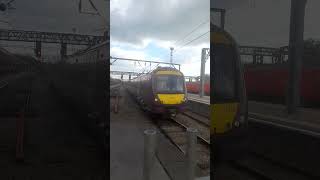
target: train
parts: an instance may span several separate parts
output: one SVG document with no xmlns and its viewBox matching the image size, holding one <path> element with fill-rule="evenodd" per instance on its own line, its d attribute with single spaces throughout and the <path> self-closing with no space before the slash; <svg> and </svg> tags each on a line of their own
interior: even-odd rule
<svg viewBox="0 0 320 180">
<path fill-rule="evenodd" d="M 107 118 L 108 120 L 107 114 L 108 96 L 107 94 L 109 86 L 108 79 L 108 73 L 109 65 L 108 61 L 109 55 L 109 40 L 67 56 L 59 62 L 54 64 L 47 64 L 47 70 L 52 86 L 67 106 L 75 112 L 74 114 L 80 123 L 84 124 L 84 127 L 88 128 L 92 135 L 107 149 L 107 140 L 106 133 L 108 128 Z"/>
<path fill-rule="evenodd" d="M 248 145 L 248 102 L 247 98 L 244 78 L 243 65 L 241 62 L 239 50 L 237 43 L 229 33 L 211 23 L 210 26 L 210 46 L 211 50 L 210 52 L 211 62 L 210 66 L 211 74 L 211 79 L 210 112 L 211 124 L 210 131 L 211 143 L 214 154 L 214 159 L 213 163 L 216 164 L 224 160 L 238 158 L 242 156 L 241 154 L 246 153 Z"/>
<path fill-rule="evenodd" d="M 1 48 L 0 49 L 0 77 L 2 76 L 6 76 L 19 73 L 25 72 L 35 68 L 39 63 L 36 59 L 31 56 L 27 55 L 23 55 L 15 54 L 11 53 L 5 49 Z"/>
<path fill-rule="evenodd" d="M 170 117 L 175 116 L 179 113 L 185 110 L 187 99 L 187 94 L 184 76 L 182 72 L 174 68 L 170 67 L 159 67 L 147 74 L 138 76 L 127 83 L 127 88 L 130 94 L 134 95 L 133 96 L 144 110 L 146 110 L 151 113 L 160 115 L 164 117 Z"/>
<path fill-rule="evenodd" d="M 260 65 L 250 64 L 246 65 L 245 70 L 245 79 L 247 90 L 248 96 L 251 100 L 264 101 L 274 103 L 286 104 L 286 95 L 288 91 L 288 86 L 289 74 L 288 67 L 286 63 L 283 64 L 258 64 Z M 310 66 L 305 64 L 302 69 L 301 77 L 300 92 L 301 106 L 308 107 L 320 107 L 320 96 L 318 92 L 320 92 L 320 79 L 315 77 L 320 77 L 320 65 Z"/>
<path fill-rule="evenodd" d="M 186 86 L 187 90 L 188 93 L 197 94 L 199 94 L 200 88 L 200 82 L 186 82 Z M 205 82 L 204 85 L 204 94 L 208 96 L 210 96 L 210 80 L 209 82 Z"/>
</svg>

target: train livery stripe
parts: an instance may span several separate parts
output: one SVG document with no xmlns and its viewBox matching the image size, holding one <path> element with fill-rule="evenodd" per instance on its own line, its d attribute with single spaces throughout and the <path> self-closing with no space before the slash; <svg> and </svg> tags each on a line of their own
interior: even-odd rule
<svg viewBox="0 0 320 180">
<path fill-rule="evenodd" d="M 184 100 L 185 95 L 183 94 L 157 94 L 158 98 L 162 104 L 181 104 Z"/>
<path fill-rule="evenodd" d="M 228 131 L 232 128 L 233 122 L 236 116 L 239 103 L 223 103 L 219 104 L 212 104 L 210 105 L 211 119 L 211 132 L 213 132 L 215 134 L 219 134 L 224 133 Z"/>
<path fill-rule="evenodd" d="M 221 44 L 230 45 L 231 43 L 227 36 L 223 33 L 219 32 L 212 32 L 210 36 L 210 39 L 211 43 L 217 44 Z"/>
<path fill-rule="evenodd" d="M 182 74 L 180 72 L 176 71 L 159 71 L 155 73 L 158 75 L 175 75 L 182 76 Z"/>
</svg>

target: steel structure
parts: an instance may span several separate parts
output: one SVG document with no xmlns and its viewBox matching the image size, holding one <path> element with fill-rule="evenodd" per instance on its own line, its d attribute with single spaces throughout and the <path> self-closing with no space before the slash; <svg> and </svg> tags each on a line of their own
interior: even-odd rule
<svg viewBox="0 0 320 180">
<path fill-rule="evenodd" d="M 32 31 L 14 30 L 0 29 L 0 40 L 9 41 L 16 41 L 33 42 L 54 43 L 68 44 L 77 45 L 94 45 L 100 43 L 104 40 L 104 36 L 85 35 L 77 34 L 65 33 L 43 32 L 36 31 Z"/>
<path fill-rule="evenodd" d="M 225 18 L 226 10 L 225 9 L 215 8 L 211 8 L 211 11 L 220 13 L 220 26 L 223 30 L 224 28 L 225 22 Z"/>
<path fill-rule="evenodd" d="M 8 10 L 17 9 L 11 4 L 16 0 L 9 0 L 6 2 L 1 2 L 0 5 L 0 11 L 4 11 Z"/>
<path fill-rule="evenodd" d="M 180 70 L 180 66 L 181 66 L 180 64 L 172 63 L 157 61 L 144 60 L 134 59 L 125 58 L 115 57 L 110 56 L 110 61 L 113 61 L 109 63 L 111 64 L 109 65 L 114 65 L 112 64 L 119 60 L 123 61 L 127 61 L 142 62 L 153 64 L 157 64 L 157 66 L 161 64 L 171 65 L 175 67 L 175 69 L 177 65 L 179 70 Z"/>
<path fill-rule="evenodd" d="M 142 74 L 147 74 L 145 73 L 132 72 L 124 71 L 110 71 L 110 74 L 113 75 L 125 75 L 134 76 L 138 76 Z"/>
<path fill-rule="evenodd" d="M 240 55 L 245 55 L 252 56 L 253 60 L 253 64 L 263 64 L 264 62 L 264 57 L 271 57 L 272 59 L 272 63 L 281 63 L 285 62 L 285 58 L 288 54 L 288 48 L 287 46 L 279 48 L 262 47 L 250 46 L 241 46 L 239 47 Z"/>
</svg>

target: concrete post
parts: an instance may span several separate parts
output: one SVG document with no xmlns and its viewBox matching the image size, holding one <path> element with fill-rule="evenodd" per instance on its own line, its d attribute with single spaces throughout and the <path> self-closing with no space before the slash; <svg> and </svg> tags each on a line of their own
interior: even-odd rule
<svg viewBox="0 0 320 180">
<path fill-rule="evenodd" d="M 205 48 L 203 48 L 202 51 L 201 58 L 201 62 L 200 77 L 200 88 L 199 93 L 200 97 L 203 97 L 204 95 L 204 85 L 205 69 L 206 57 L 206 53 L 207 49 Z"/>
<path fill-rule="evenodd" d="M 143 180 L 151 180 L 151 174 L 152 170 L 155 160 L 156 139 L 156 131 L 151 129 L 144 131 L 144 159 L 143 176 Z"/>
<path fill-rule="evenodd" d="M 42 50 L 41 46 L 41 42 L 39 41 L 38 40 L 35 44 L 35 56 L 38 58 L 42 57 L 41 56 L 41 48 Z"/>
<path fill-rule="evenodd" d="M 303 47 L 304 19 L 305 12 L 306 0 L 291 0 L 291 7 L 290 26 L 289 49 L 289 75 L 287 105 L 287 109 L 289 114 L 296 113 L 298 107 L 300 103 L 300 86 L 302 59 L 303 51 Z"/>
<path fill-rule="evenodd" d="M 187 131 L 187 137 L 188 141 L 187 148 L 187 171 L 185 172 L 189 173 L 187 175 L 187 180 L 194 180 L 195 178 L 195 171 L 197 155 L 196 153 L 197 137 L 197 129 L 192 128 L 188 128 Z"/>
<path fill-rule="evenodd" d="M 60 52 L 61 58 L 61 60 L 65 60 L 65 59 L 67 55 L 67 44 L 66 43 L 62 43 L 61 46 Z"/>
</svg>

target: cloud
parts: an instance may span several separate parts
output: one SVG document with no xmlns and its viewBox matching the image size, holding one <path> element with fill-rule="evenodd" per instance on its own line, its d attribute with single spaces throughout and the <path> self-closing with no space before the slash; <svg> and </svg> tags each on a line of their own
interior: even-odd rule
<svg viewBox="0 0 320 180">
<path fill-rule="evenodd" d="M 111 0 L 111 18 L 110 16 L 111 23 L 110 25 L 112 38 L 117 41 L 135 44 L 142 44 L 144 39 L 153 39 L 163 41 L 176 41 L 200 23 L 207 19 L 209 20 L 209 0 L 195 1 L 197 0 L 185 0 L 181 1 L 175 0 L 164 0 L 160 1 L 140 0 L 139 2 L 131 0 L 122 1 L 118 0 Z M 208 26 L 202 26 L 194 35 L 200 34 L 208 30 Z M 206 38 L 194 43 L 195 44 L 206 41 Z"/>
<path fill-rule="evenodd" d="M 202 25 L 191 34 L 186 37 L 188 33 L 201 23 L 209 20 L 210 13 L 209 8 L 209 0 L 204 0 L 200 1 L 194 0 L 171 0 L 155 1 L 143 0 L 139 1 L 127 0 L 123 1 L 117 0 L 111 0 L 110 30 L 111 42 L 111 56 L 116 55 L 120 57 L 127 57 L 131 58 L 138 57 L 143 57 L 148 60 L 170 62 L 170 47 L 174 47 L 173 58 L 173 62 L 182 65 L 182 72 L 186 75 L 200 75 L 201 48 L 209 48 L 209 33 L 189 44 L 188 43 L 204 33 L 209 31 L 209 23 Z M 131 65 L 127 65 L 126 69 L 130 70 L 135 69 Z M 122 69 L 126 66 L 122 64 Z M 117 69 L 116 66 L 111 68 Z M 194 68 L 198 66 L 200 68 Z"/>
<path fill-rule="evenodd" d="M 146 59 L 146 55 L 143 51 L 133 50 L 129 50 L 124 48 L 118 47 L 112 47 L 110 50 L 110 54 L 115 57 L 129 58 L 136 59 Z"/>
<path fill-rule="evenodd" d="M 143 48 L 131 46 L 126 44 L 118 43 L 118 42 L 114 44 L 112 43 L 110 52 L 111 56 L 115 57 L 119 57 L 137 59 L 141 59 L 154 61 L 169 62 L 170 56 L 170 52 L 166 42 L 151 41 L 153 42 Z M 182 72 L 186 75 L 191 76 L 199 75 L 200 73 L 201 52 L 202 48 L 208 48 L 210 43 L 204 43 L 196 46 L 185 46 L 184 48 L 180 49 L 173 53 L 173 63 L 181 64 L 181 68 Z M 135 70 L 137 72 L 143 69 L 132 66 L 132 63 L 122 63 L 122 64 L 111 67 L 113 69 L 127 69 L 124 71 L 131 71 Z M 206 73 L 210 73 L 209 69 L 207 69 Z M 210 67 L 210 63 L 207 63 L 208 68 Z"/>
</svg>

